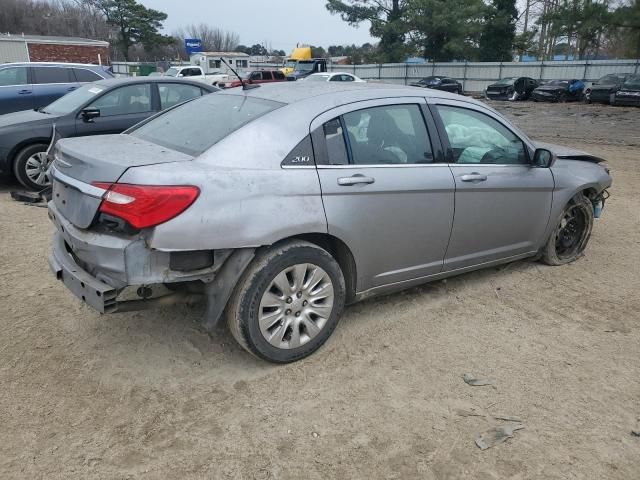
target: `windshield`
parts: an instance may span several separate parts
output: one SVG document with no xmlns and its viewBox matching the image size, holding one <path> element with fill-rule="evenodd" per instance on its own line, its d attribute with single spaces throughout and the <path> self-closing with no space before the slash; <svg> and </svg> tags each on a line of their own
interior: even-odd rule
<svg viewBox="0 0 640 480">
<path fill-rule="evenodd" d="M 297 60 L 293 59 L 290 59 L 286 61 L 285 66 L 289 68 L 295 68 L 296 64 L 297 64 Z"/>
<path fill-rule="evenodd" d="M 565 80 L 552 80 L 548 82 L 544 85 L 553 86 L 560 86 L 565 87 L 569 85 L 569 82 Z"/>
<path fill-rule="evenodd" d="M 265 114 L 284 105 L 282 103 L 239 95 L 216 94 L 203 97 L 172 109 L 135 129 L 130 134 L 135 137 L 193 156 L 199 155 L 236 130 Z M 215 116 L 224 121 L 211 121 L 213 111 Z"/>
<path fill-rule="evenodd" d="M 509 77 L 502 79 L 495 83 L 495 85 L 511 85 L 515 83 L 516 78 L 514 77 Z"/>
<path fill-rule="evenodd" d="M 164 75 L 167 76 L 173 77 L 177 77 L 178 73 L 178 69 L 171 67 L 166 71 Z"/>
<path fill-rule="evenodd" d="M 313 74 L 306 78 L 305 81 L 325 82 L 329 81 L 329 75 L 321 75 Z"/>
<path fill-rule="evenodd" d="M 613 84 L 617 84 L 620 80 L 619 76 L 613 75 L 606 75 L 597 80 L 597 84 L 606 85 Z"/>
<path fill-rule="evenodd" d="M 45 113 L 56 115 L 65 115 L 75 111 L 90 100 L 98 95 L 106 89 L 105 87 L 97 84 L 87 84 L 62 97 L 40 110 Z"/>
<path fill-rule="evenodd" d="M 640 89 L 640 76 L 635 76 L 628 79 L 628 80 L 624 82 L 623 87 L 627 89 L 632 89 L 636 90 Z"/>
<path fill-rule="evenodd" d="M 314 68 L 315 64 L 312 62 L 308 62 L 302 63 L 304 62 L 298 62 L 296 69 L 297 71 L 301 72 L 305 72 L 312 71 Z"/>
</svg>

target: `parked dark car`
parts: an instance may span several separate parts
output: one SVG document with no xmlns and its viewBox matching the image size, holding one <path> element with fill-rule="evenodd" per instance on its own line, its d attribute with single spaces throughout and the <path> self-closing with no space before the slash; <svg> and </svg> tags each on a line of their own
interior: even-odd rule
<svg viewBox="0 0 640 480">
<path fill-rule="evenodd" d="M 604 76 L 592 84 L 592 86 L 586 89 L 584 93 L 585 101 L 589 103 L 593 102 L 609 104 L 612 97 L 622 86 L 625 81 L 633 75 L 631 74 L 609 74 Z"/>
<path fill-rule="evenodd" d="M 508 77 L 488 86 L 485 92 L 486 98 L 496 100 L 508 100 L 512 101 L 519 100 L 525 100 L 529 98 L 534 89 L 539 86 L 539 82 L 533 78 L 525 77 Z"/>
<path fill-rule="evenodd" d="M 38 190 L 48 186 L 50 182 L 47 172 L 48 165 L 46 151 L 51 140 L 54 125 L 57 138 L 120 133 L 160 111 L 193 98 L 220 90 L 216 87 L 195 81 L 158 77 L 138 77 L 134 78 L 104 80 L 83 86 L 43 108 L 12 113 L 0 116 L 0 175 L 13 174 L 26 188 Z"/>
<path fill-rule="evenodd" d="M 617 105 L 640 106 L 640 75 L 628 78 L 621 87 L 615 94 L 611 102 L 612 105 Z"/>
<path fill-rule="evenodd" d="M 245 84 L 257 84 L 288 81 L 283 72 L 279 70 L 255 70 L 257 71 L 244 72 L 239 74 L 242 78 Z M 232 88 L 241 86 L 242 82 L 237 78 L 232 81 L 224 84 L 224 88 Z"/>
<path fill-rule="evenodd" d="M 294 71 L 289 75 L 288 75 L 286 80 L 293 81 L 307 77 L 314 73 L 319 73 L 326 72 L 327 68 L 326 59 L 320 58 L 304 60 L 299 60 L 296 64 Z"/>
<path fill-rule="evenodd" d="M 546 82 L 532 91 L 531 98 L 535 101 L 566 102 L 569 101 L 578 101 L 582 99 L 585 86 L 581 80 L 574 79 L 570 80 L 553 80 Z"/>
<path fill-rule="evenodd" d="M 463 90 L 462 84 L 453 78 L 440 76 L 430 76 L 421 79 L 418 81 L 409 85 L 413 86 L 441 90 L 459 94 L 462 94 Z"/>
<path fill-rule="evenodd" d="M 23 110 L 36 109 L 47 105 L 77 88 L 83 84 L 113 77 L 107 67 L 95 65 L 55 63 L 10 63 L 0 65 L 0 115 Z"/>
</svg>

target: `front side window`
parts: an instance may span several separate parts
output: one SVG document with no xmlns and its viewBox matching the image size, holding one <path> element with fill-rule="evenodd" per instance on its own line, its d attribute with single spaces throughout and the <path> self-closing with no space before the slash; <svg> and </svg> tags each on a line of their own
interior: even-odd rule
<svg viewBox="0 0 640 480">
<path fill-rule="evenodd" d="M 282 106 L 282 103 L 239 95 L 216 95 L 209 95 L 177 107 L 155 118 L 132 131 L 131 135 L 171 149 L 195 156 L 199 155 L 233 132 L 254 120 Z M 225 121 L 212 121 L 212 111 L 219 118 Z"/>
<path fill-rule="evenodd" d="M 105 94 L 90 105 L 89 108 L 95 108 L 99 109 L 102 117 L 120 115 L 135 114 L 149 112 L 152 110 L 151 99 L 151 84 L 143 83 L 145 84 L 138 84 L 121 87 Z"/>
<path fill-rule="evenodd" d="M 45 84 L 68 83 L 75 82 L 75 79 L 71 79 L 71 69 L 60 67 L 32 67 L 34 78 L 34 84 Z"/>
<path fill-rule="evenodd" d="M 182 84 L 176 84 L 171 83 L 167 84 L 159 84 L 158 88 L 162 110 L 202 95 L 202 92 L 200 88 L 192 85 Z"/>
<path fill-rule="evenodd" d="M 485 114 L 469 109 L 447 106 L 438 106 L 437 108 L 445 128 L 453 156 L 452 162 L 463 164 L 475 163 L 480 164 L 528 164 L 528 159 L 524 142 L 498 121 Z"/>
<path fill-rule="evenodd" d="M 280 71 L 274 71 L 273 74 L 275 79 L 278 80 L 284 80 L 285 78 L 284 74 Z"/>
<path fill-rule="evenodd" d="M 431 163 L 433 159 L 432 149 L 424 120 L 419 106 L 411 104 L 375 107 L 356 111 L 344 115 L 344 122 L 346 126 L 349 145 L 351 149 L 352 163 L 357 164 L 418 164 Z"/>
<path fill-rule="evenodd" d="M 10 86 L 23 85 L 27 84 L 27 71 L 26 67 L 12 67 L 0 69 L 0 86 Z"/>
</svg>

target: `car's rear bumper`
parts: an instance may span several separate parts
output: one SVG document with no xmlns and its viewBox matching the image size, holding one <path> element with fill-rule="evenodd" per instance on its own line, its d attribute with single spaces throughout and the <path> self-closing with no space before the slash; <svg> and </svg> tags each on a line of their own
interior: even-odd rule
<svg viewBox="0 0 640 480">
<path fill-rule="evenodd" d="M 109 313 L 116 310 L 117 306 L 116 301 L 118 290 L 94 277 L 80 267 L 66 249 L 64 237 L 59 232 L 55 232 L 53 240 L 53 248 L 49 258 L 49 265 L 51 270 L 55 275 L 57 279 L 61 280 L 64 284 L 73 294 L 96 310 L 101 313 Z"/>
</svg>

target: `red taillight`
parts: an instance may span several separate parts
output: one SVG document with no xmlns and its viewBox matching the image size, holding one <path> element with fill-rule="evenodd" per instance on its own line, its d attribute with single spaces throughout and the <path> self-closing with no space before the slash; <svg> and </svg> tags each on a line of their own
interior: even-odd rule
<svg viewBox="0 0 640 480">
<path fill-rule="evenodd" d="M 196 199 L 200 192 L 199 188 L 194 186 L 162 186 L 140 185 L 94 182 L 93 185 L 106 190 L 99 211 L 123 219 L 136 229 L 149 228 L 165 222 L 177 216 L 189 207 Z"/>
</svg>

